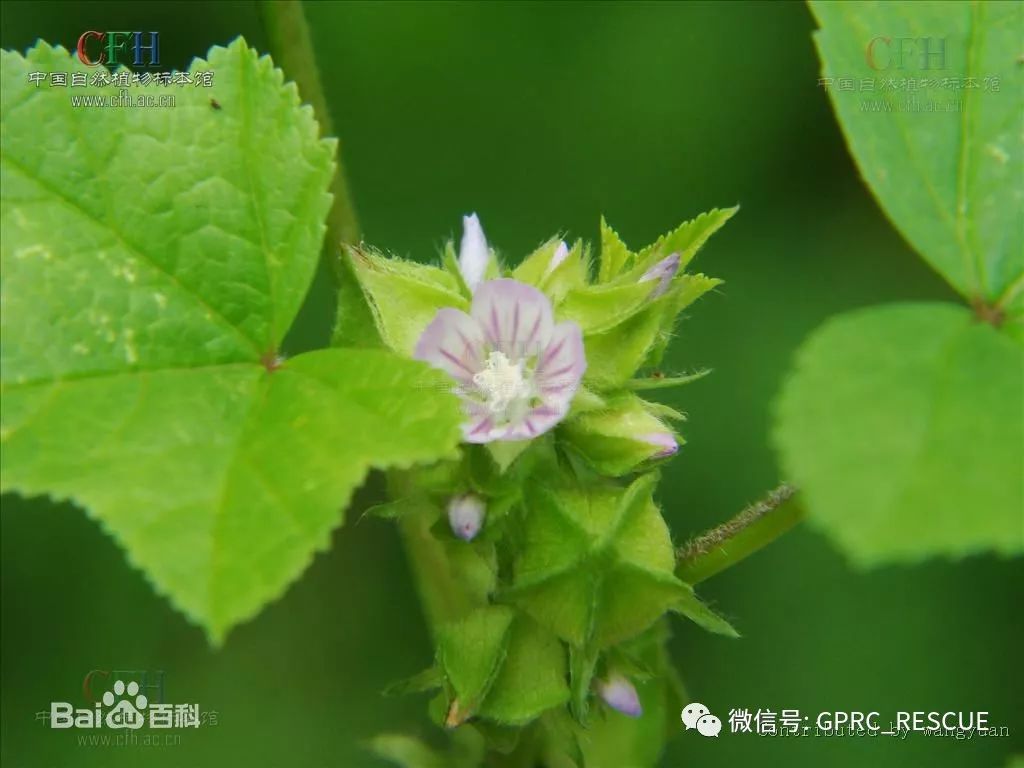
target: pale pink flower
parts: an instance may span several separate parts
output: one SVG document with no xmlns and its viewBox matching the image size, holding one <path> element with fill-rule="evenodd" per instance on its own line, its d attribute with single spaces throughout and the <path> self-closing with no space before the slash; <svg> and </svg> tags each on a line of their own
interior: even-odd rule
<svg viewBox="0 0 1024 768">
<path fill-rule="evenodd" d="M 483 282 L 475 292 L 469 314 L 454 308 L 442 308 L 423 332 L 415 348 L 414 357 L 448 373 L 454 379 L 466 418 L 463 427 L 464 440 L 474 443 L 531 439 L 549 430 L 565 417 L 586 368 L 586 362 L 581 330 L 572 320 L 554 324 L 551 301 L 536 288 L 508 278 Z"/>
</svg>

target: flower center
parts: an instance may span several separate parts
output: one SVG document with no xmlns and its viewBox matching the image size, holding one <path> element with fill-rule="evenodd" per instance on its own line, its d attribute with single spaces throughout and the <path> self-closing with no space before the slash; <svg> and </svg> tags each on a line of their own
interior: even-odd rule
<svg viewBox="0 0 1024 768">
<path fill-rule="evenodd" d="M 512 362 L 503 352 L 495 350 L 490 353 L 483 369 L 473 376 L 473 380 L 485 398 L 488 409 L 493 413 L 500 413 L 506 411 L 516 401 L 528 398 L 531 393 L 531 383 L 524 377 L 523 361 Z"/>
</svg>

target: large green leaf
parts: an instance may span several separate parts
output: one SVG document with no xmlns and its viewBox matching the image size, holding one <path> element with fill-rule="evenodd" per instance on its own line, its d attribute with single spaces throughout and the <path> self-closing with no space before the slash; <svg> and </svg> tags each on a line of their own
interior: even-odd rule
<svg viewBox="0 0 1024 768">
<path fill-rule="evenodd" d="M 944 304 L 905 304 L 863 310 L 834 318 L 812 335 L 799 352 L 795 372 L 785 386 L 778 407 L 775 437 L 786 473 L 803 489 L 811 521 L 835 540 L 854 561 L 863 564 L 916 560 L 934 554 L 960 556 L 988 549 L 1008 554 L 1024 551 L 1024 381 L 1021 352 L 1016 343 L 987 324 L 976 321 L 966 309 Z"/>
<path fill-rule="evenodd" d="M 1024 70 L 1019 61 L 1024 30 L 1024 3 L 936 2 L 811 2 L 811 6 L 821 28 L 814 37 L 823 61 L 823 77 L 832 79 L 831 99 L 860 171 L 894 224 L 927 261 L 966 297 L 993 305 L 1017 317 L 1024 314 L 1024 198 L 1024 137 L 1021 132 L 1021 116 L 1024 111 Z M 874 91 L 860 90 L 863 79 L 873 82 Z M 933 82 L 921 88 L 921 80 Z"/>
<path fill-rule="evenodd" d="M 370 466 L 405 465 L 447 454 L 458 441 L 458 407 L 427 368 L 380 352 L 329 350 L 278 361 L 276 352 L 310 284 L 324 232 L 334 143 L 319 138 L 313 115 L 270 62 L 239 41 L 191 67 L 214 72 L 214 87 L 132 85 L 131 97 L 175 95 L 176 105 L 164 108 L 74 107 L 70 95 L 117 95 L 111 87 L 59 88 L 32 85 L 29 72 L 93 73 L 61 50 L 41 44 L 23 56 L 3 52 L 1 169 L 2 177 L 3 360 L 2 488 L 75 500 L 117 538 L 155 586 L 218 641 L 232 625 L 251 616 L 299 575 L 341 520 L 341 509 Z"/>
</svg>

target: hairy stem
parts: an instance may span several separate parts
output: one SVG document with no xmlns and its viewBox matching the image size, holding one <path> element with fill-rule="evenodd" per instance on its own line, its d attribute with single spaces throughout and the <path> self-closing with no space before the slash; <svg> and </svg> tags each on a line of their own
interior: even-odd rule
<svg viewBox="0 0 1024 768">
<path fill-rule="evenodd" d="M 324 135 L 334 135 L 333 123 L 320 79 L 309 29 L 300 0 L 261 0 L 258 5 L 274 61 L 298 87 L 301 98 L 311 105 Z M 346 180 L 339 147 L 337 166 L 330 190 L 333 196 L 333 204 L 328 217 L 327 241 L 333 249 L 340 243 L 357 243 L 361 235 Z"/>
<path fill-rule="evenodd" d="M 803 518 L 804 512 L 795 488 L 787 484 L 783 484 L 774 490 L 765 498 L 749 506 L 728 521 L 693 539 L 678 550 L 676 574 L 682 580 L 690 584 L 696 584 L 734 565 L 773 541 L 790 529 Z"/>
</svg>

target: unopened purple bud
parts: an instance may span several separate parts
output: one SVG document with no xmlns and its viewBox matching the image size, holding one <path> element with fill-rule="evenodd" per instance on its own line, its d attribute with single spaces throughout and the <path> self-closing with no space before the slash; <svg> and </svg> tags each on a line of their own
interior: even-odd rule
<svg viewBox="0 0 1024 768">
<path fill-rule="evenodd" d="M 640 439 L 653 445 L 658 449 L 651 458 L 663 458 L 671 456 L 678 452 L 679 446 L 675 438 L 669 432 L 660 432 L 641 435 Z"/>
<path fill-rule="evenodd" d="M 558 268 L 569 256 L 569 250 L 567 245 L 564 241 L 560 241 L 554 252 L 545 274 L 549 274 Z"/>
<path fill-rule="evenodd" d="M 466 494 L 467 495 L 456 496 L 451 499 L 448 506 L 448 517 L 451 529 L 456 536 L 466 541 L 470 541 L 476 537 L 483 524 L 486 509 L 483 501 L 474 495 Z"/>
<path fill-rule="evenodd" d="M 650 298 L 655 299 L 665 294 L 668 290 L 671 282 L 680 267 L 681 261 L 679 253 L 673 253 L 658 262 L 646 271 L 640 278 L 640 282 L 657 280 L 658 282 L 651 294 Z"/>
<path fill-rule="evenodd" d="M 458 260 L 460 270 L 470 291 L 474 291 L 483 280 L 489 263 L 490 253 L 488 244 L 478 217 L 474 213 L 463 217 L 463 233 Z"/>
<path fill-rule="evenodd" d="M 607 705 L 620 712 L 631 717 L 639 717 L 642 713 L 642 709 L 636 689 L 629 681 L 620 675 L 612 675 L 605 681 L 598 682 L 598 692 Z"/>
</svg>

